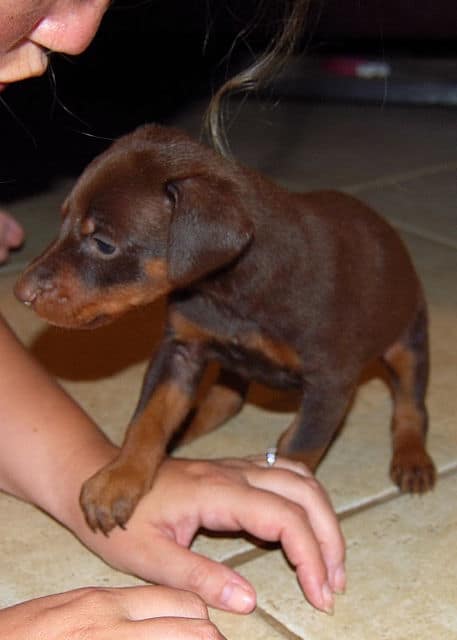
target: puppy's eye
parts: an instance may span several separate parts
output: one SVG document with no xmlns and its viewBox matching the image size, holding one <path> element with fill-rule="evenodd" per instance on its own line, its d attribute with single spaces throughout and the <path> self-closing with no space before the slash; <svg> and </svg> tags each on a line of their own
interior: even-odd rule
<svg viewBox="0 0 457 640">
<path fill-rule="evenodd" d="M 113 255 L 116 251 L 117 248 L 106 240 L 97 236 L 91 236 L 97 250 L 102 254 L 108 256 Z"/>
<path fill-rule="evenodd" d="M 169 180 L 164 186 L 165 193 L 172 205 L 176 206 L 177 202 L 178 202 L 179 192 L 178 186 L 173 182 Z"/>
</svg>

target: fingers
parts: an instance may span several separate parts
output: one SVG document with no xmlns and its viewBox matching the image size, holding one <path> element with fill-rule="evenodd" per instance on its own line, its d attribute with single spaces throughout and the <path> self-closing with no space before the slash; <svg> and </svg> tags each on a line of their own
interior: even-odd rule
<svg viewBox="0 0 457 640">
<path fill-rule="evenodd" d="M 251 468 L 245 472 L 251 485 L 279 494 L 301 506 L 306 513 L 311 527 L 319 543 L 322 555 L 327 568 L 329 586 L 335 592 L 340 593 L 345 590 L 346 580 L 344 567 L 345 551 L 345 545 L 343 536 L 332 506 L 326 492 L 305 466 L 300 463 L 278 458 L 274 468 L 261 469 Z"/>
<path fill-rule="evenodd" d="M 235 504 L 227 505 L 229 509 L 237 513 L 239 528 L 247 531 L 261 540 L 273 542 L 280 542 L 284 552 L 290 562 L 296 569 L 300 585 L 311 604 L 322 611 L 329 612 L 333 611 L 333 598 L 331 588 L 328 582 L 327 569 L 319 542 L 308 518 L 306 511 L 297 504 L 271 491 L 253 487 L 245 488 L 244 506 Z"/>
<path fill-rule="evenodd" d="M 110 589 L 96 588 L 80 589 L 36 599 L 0 611 L 0 626 L 8 638 L 46 638 L 51 634 L 53 638 L 87 637 L 93 640 L 105 640 L 108 636 L 112 640 L 125 640 L 130 637 L 139 640 L 223 640 L 222 636 L 208 618 L 207 608 L 199 597 L 192 593 L 170 589 L 163 587 L 145 586 L 141 587 Z"/>
<path fill-rule="evenodd" d="M 206 606 L 201 599 L 194 593 L 162 587 L 145 586 L 122 589 L 115 589 L 109 590 L 109 595 L 116 597 L 123 612 L 111 636 L 113 640 L 118 637 L 122 640 L 133 637 L 137 640 L 149 640 L 153 638 L 160 640 L 223 640 L 223 637 L 209 619 Z M 101 602 L 95 601 L 96 610 L 92 616 L 96 619 L 97 610 L 102 611 Z M 95 639 L 93 634 L 91 638 Z"/>
<path fill-rule="evenodd" d="M 193 619 L 163 618 L 157 618 L 159 619 L 136 622 L 133 631 L 131 623 L 126 623 L 126 632 L 128 635 L 122 636 L 122 640 L 132 637 L 130 634 L 134 633 L 135 640 L 176 640 L 224 640 L 224 636 L 222 636 L 213 623 L 208 620 Z"/>
<path fill-rule="evenodd" d="M 256 607 L 256 595 L 254 590 L 248 582 L 233 570 L 218 562 L 213 561 L 184 547 L 180 546 L 173 540 L 161 536 L 151 540 L 155 548 L 161 551 L 155 556 L 148 558 L 148 563 L 153 571 L 153 580 L 165 585 L 174 586 L 196 593 L 209 605 L 217 608 L 239 613 L 249 613 Z"/>
<path fill-rule="evenodd" d="M 7 226 L 7 242 L 11 248 L 17 248 L 23 243 L 24 239 L 24 231 L 22 227 L 11 217 Z"/>
<path fill-rule="evenodd" d="M 202 599 L 195 593 L 181 589 L 173 589 L 166 586 L 140 586 L 118 589 L 113 589 L 109 592 L 119 599 L 119 603 L 130 620 L 140 620 L 158 617 L 172 617 L 200 619 L 208 619 L 208 613 L 206 605 Z"/>
<path fill-rule="evenodd" d="M 201 507 L 202 526 L 214 530 L 245 530 L 263 540 L 280 542 L 290 562 L 296 567 L 298 579 L 305 594 L 314 606 L 328 612 L 332 610 L 333 604 L 332 591 L 341 592 L 345 586 L 344 555 L 344 540 L 332 507 L 326 493 L 303 464 L 279 458 L 274 467 L 262 468 L 261 464 L 237 460 L 218 461 L 219 470 L 205 481 L 209 493 Z M 237 481 L 223 476 L 221 467 L 237 476 Z"/>
<path fill-rule="evenodd" d="M 286 469 L 303 477 L 312 478 L 313 474 L 307 466 L 300 462 L 282 457 L 277 457 L 273 465 L 267 463 L 266 456 L 253 456 L 246 459 L 254 463 L 258 466 L 267 469 Z"/>
<path fill-rule="evenodd" d="M 207 608 L 202 599 L 195 594 L 188 591 L 159 587 L 145 586 L 114 590 L 110 591 L 117 596 L 125 612 L 123 620 L 119 625 L 119 638 L 129 638 L 134 635 L 136 640 L 149 640 L 153 638 L 160 640 L 223 640 L 223 637 L 209 619 Z M 125 628 L 125 636 L 120 634 Z"/>
<path fill-rule="evenodd" d="M 250 485 L 270 493 L 279 495 L 301 507 L 308 518 L 311 529 L 319 544 L 322 557 L 327 569 L 327 579 L 330 590 L 336 593 L 344 592 L 346 585 L 346 576 L 344 564 L 345 556 L 345 542 L 337 519 L 330 501 L 324 489 L 314 477 L 311 471 L 303 463 L 280 457 L 276 459 L 274 466 L 269 466 L 264 456 L 256 456 L 243 460 L 225 460 L 220 463 L 240 471 Z M 265 494 L 264 501 L 269 496 Z M 297 569 L 299 577 L 301 572 Z"/>
<path fill-rule="evenodd" d="M 0 264 L 8 259 L 9 249 L 20 247 L 24 239 L 24 233 L 22 227 L 8 214 L 4 211 L 0 210 Z"/>
</svg>

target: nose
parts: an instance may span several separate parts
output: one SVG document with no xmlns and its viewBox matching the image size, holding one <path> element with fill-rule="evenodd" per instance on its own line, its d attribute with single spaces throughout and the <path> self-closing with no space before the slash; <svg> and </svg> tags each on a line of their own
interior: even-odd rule
<svg viewBox="0 0 457 640">
<path fill-rule="evenodd" d="M 78 54 L 85 50 L 93 38 L 99 26 L 105 12 L 109 4 L 109 0 L 72 0 L 63 2 L 59 0 L 52 7 L 49 12 L 35 27 L 29 35 L 28 39 L 36 44 L 53 51 L 71 54 Z"/>
<path fill-rule="evenodd" d="M 54 287 L 52 279 L 52 272 L 45 266 L 40 265 L 35 268 L 26 270 L 17 282 L 14 288 L 14 292 L 18 300 L 29 306 L 45 291 L 51 291 Z"/>
</svg>

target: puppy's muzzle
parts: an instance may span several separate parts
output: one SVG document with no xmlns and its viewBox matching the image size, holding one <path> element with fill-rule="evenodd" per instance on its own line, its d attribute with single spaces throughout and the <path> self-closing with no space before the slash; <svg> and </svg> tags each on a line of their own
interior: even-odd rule
<svg viewBox="0 0 457 640">
<path fill-rule="evenodd" d="M 55 288 L 55 284 L 53 280 L 53 274 L 50 269 L 42 265 L 40 265 L 25 272 L 15 285 L 14 292 L 17 298 L 26 305 L 30 306 L 44 294 L 51 294 Z"/>
</svg>

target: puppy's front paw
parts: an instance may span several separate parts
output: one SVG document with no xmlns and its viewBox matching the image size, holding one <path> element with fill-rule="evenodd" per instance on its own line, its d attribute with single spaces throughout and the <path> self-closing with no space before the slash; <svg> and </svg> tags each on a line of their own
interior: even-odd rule
<svg viewBox="0 0 457 640">
<path fill-rule="evenodd" d="M 117 525 L 124 528 L 141 497 L 146 493 L 149 488 L 148 478 L 137 469 L 119 463 L 115 461 L 96 473 L 83 484 L 80 495 L 80 503 L 88 523 L 93 531 L 99 529 L 106 535 Z"/>
<path fill-rule="evenodd" d="M 396 452 L 393 457 L 391 465 L 390 474 L 392 479 L 398 486 L 402 492 L 419 493 L 423 493 L 433 488 L 436 478 L 436 471 L 433 461 L 424 449 L 417 449 L 413 448 L 409 450 L 401 450 Z"/>
</svg>

